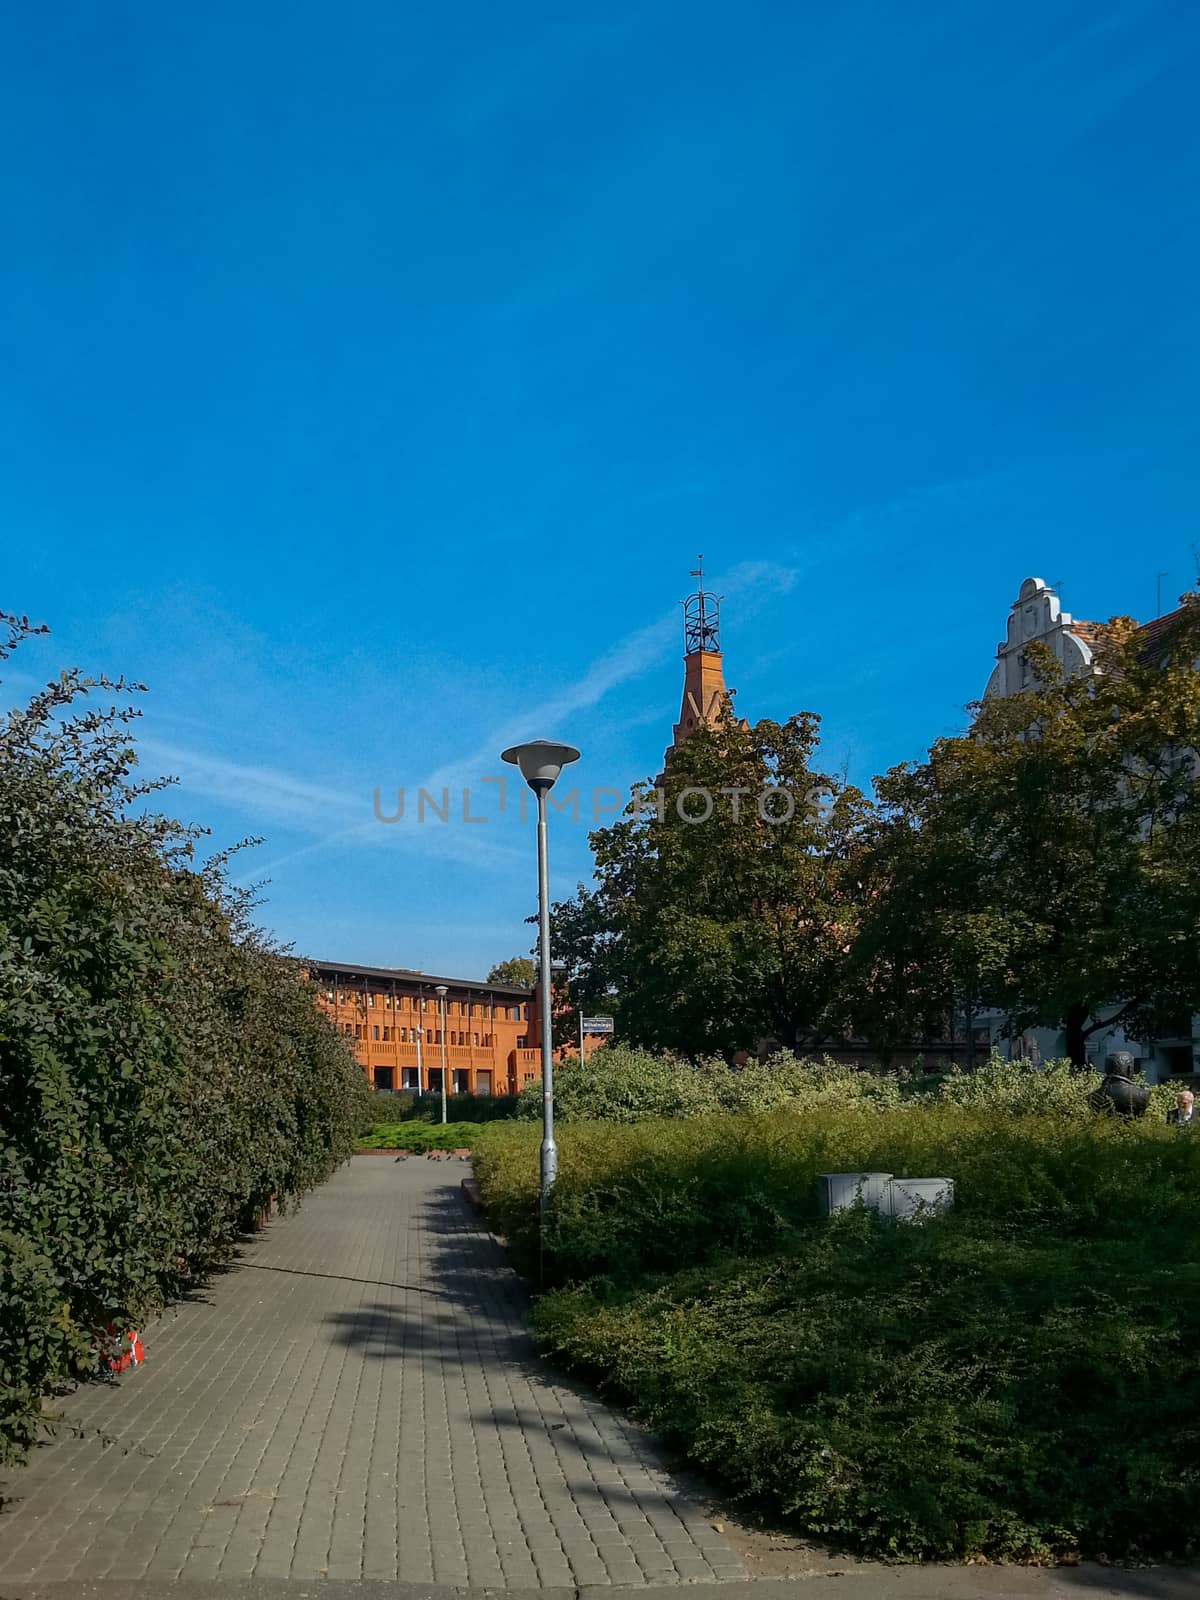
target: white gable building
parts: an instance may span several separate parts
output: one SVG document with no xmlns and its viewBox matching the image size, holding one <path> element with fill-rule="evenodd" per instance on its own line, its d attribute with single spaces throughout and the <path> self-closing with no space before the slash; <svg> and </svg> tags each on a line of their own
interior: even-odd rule
<svg viewBox="0 0 1200 1600">
<path fill-rule="evenodd" d="M 1008 619 L 1006 639 L 998 646 L 997 660 L 984 693 L 985 698 L 1012 694 L 1030 686 L 1031 681 L 1025 647 L 1032 642 L 1042 643 L 1052 650 L 1067 674 L 1090 667 L 1092 660 L 1091 642 L 1095 635 L 1095 624 L 1075 621 L 1070 614 L 1062 611 L 1057 595 L 1039 578 L 1028 578 L 1022 583 Z"/>
</svg>

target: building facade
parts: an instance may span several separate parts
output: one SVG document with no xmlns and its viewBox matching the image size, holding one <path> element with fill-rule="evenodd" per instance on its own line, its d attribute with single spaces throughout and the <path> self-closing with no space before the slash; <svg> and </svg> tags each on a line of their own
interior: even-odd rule
<svg viewBox="0 0 1200 1600">
<path fill-rule="evenodd" d="M 1041 578 L 1029 577 L 1022 582 L 1007 619 L 1006 635 L 997 648 L 997 658 L 984 691 L 984 699 L 1016 694 L 1033 685 L 1025 648 L 1034 641 L 1045 645 L 1053 652 L 1067 675 L 1093 670 L 1094 648 L 1100 625 L 1077 619 L 1062 611 L 1057 595 Z M 1171 1035 L 1155 1039 L 1130 1037 L 1120 1025 L 1093 1035 L 1088 1044 L 1088 1056 L 1099 1067 L 1108 1053 L 1122 1050 L 1132 1054 L 1148 1082 L 1200 1082 L 1200 1016 L 1180 1019 Z M 1064 1034 L 1052 1029 L 1033 1028 L 1014 1038 L 1007 1035 L 1007 1019 L 1000 1013 L 986 1014 L 995 1047 L 1011 1058 L 1035 1062 L 1065 1055 Z M 1182 612 L 1173 611 L 1142 624 L 1138 631 L 1151 660 L 1167 647 L 1173 622 Z"/>
<path fill-rule="evenodd" d="M 311 962 L 307 971 L 319 987 L 320 1002 L 350 1043 L 368 1081 L 375 1089 L 440 1094 L 444 1062 L 447 1093 L 514 1094 L 540 1079 L 540 1055 L 531 1036 L 532 994 L 517 986 L 431 975 L 410 970 L 361 966 L 336 962 Z M 444 1009 L 436 989 L 445 985 Z"/>
</svg>

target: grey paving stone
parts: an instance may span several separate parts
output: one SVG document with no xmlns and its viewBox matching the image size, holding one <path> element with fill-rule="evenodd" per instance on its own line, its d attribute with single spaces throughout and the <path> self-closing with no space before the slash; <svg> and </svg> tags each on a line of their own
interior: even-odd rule
<svg viewBox="0 0 1200 1600">
<path fill-rule="evenodd" d="M 61 1404 L 66 1422 L 26 1469 L 8 1475 L 3 1491 L 12 1498 L 0 1516 L 0 1580 L 26 1583 L 141 1579 L 368 1580 L 510 1589 L 687 1583 L 746 1575 L 739 1559 L 671 1480 L 648 1437 L 624 1418 L 556 1380 L 537 1361 L 527 1332 L 525 1295 L 494 1240 L 460 1198 L 457 1175 L 434 1164 L 363 1160 L 342 1168 L 332 1181 L 242 1249 L 237 1264 L 143 1333 L 146 1363 L 111 1384 L 84 1389 Z"/>
</svg>

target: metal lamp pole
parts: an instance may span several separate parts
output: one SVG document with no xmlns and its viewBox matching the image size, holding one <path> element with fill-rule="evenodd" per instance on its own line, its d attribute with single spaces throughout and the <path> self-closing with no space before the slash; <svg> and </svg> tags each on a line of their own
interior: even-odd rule
<svg viewBox="0 0 1200 1600">
<path fill-rule="evenodd" d="M 550 784 L 536 787 L 539 920 L 539 959 L 540 1037 L 542 1062 L 543 1136 L 540 1153 L 540 1204 L 544 1210 L 557 1176 L 558 1160 L 554 1129 L 551 978 L 549 929 L 548 849 L 546 815 L 546 797 Z"/>
<path fill-rule="evenodd" d="M 447 1071 L 446 1042 L 446 997 L 448 990 L 446 985 L 436 985 L 435 991 L 439 998 L 441 1062 L 441 1124 L 447 1124 L 447 1089 L 446 1085 Z"/>
<path fill-rule="evenodd" d="M 572 746 L 543 741 L 533 741 L 502 752 L 502 759 L 516 765 L 537 798 L 537 848 L 538 870 L 540 1024 L 542 1067 L 543 1134 L 540 1152 L 539 1204 L 543 1216 L 557 1176 L 558 1163 L 554 1127 L 551 978 L 547 817 L 546 798 L 565 765 L 579 759 L 579 751 Z"/>
</svg>

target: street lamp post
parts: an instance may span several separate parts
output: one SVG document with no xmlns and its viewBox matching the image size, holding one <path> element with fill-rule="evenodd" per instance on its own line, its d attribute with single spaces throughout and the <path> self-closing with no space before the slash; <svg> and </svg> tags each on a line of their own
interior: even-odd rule
<svg viewBox="0 0 1200 1600">
<path fill-rule="evenodd" d="M 539 740 L 512 747 L 502 753 L 503 760 L 517 766 L 537 800 L 537 848 L 538 866 L 540 1027 L 542 1066 L 543 1135 L 540 1153 L 539 1207 L 544 1214 L 557 1174 L 557 1149 L 554 1132 L 551 978 L 546 798 L 564 766 L 579 759 L 580 751 L 568 745 Z"/>
<path fill-rule="evenodd" d="M 435 991 L 439 998 L 441 1073 L 441 1124 L 447 1124 L 447 1089 L 446 1085 L 447 1069 L 446 1044 L 446 997 L 448 990 L 447 985 L 436 985 Z"/>
</svg>

